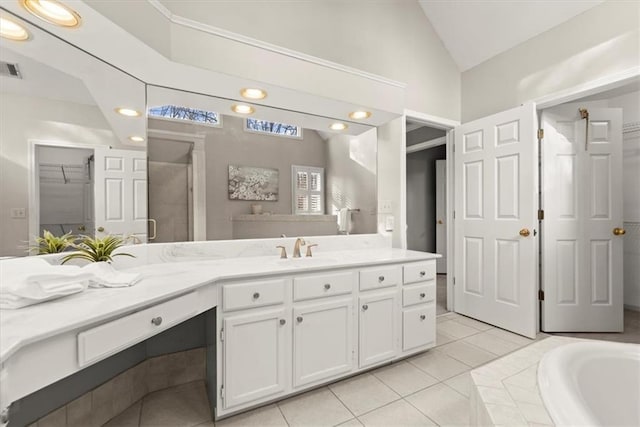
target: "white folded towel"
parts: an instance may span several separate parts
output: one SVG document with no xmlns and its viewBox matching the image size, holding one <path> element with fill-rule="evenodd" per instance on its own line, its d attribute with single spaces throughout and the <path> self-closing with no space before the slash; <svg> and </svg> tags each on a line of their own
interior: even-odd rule
<svg viewBox="0 0 640 427">
<path fill-rule="evenodd" d="M 142 276 L 138 273 L 128 273 L 118 272 L 109 263 L 92 263 L 83 267 L 52 265 L 37 256 L 8 260 L 0 262 L 0 309 L 15 309 L 84 291 L 88 286 L 95 287 L 118 287 L 133 286 Z"/>
<path fill-rule="evenodd" d="M 351 213 L 348 208 L 342 208 L 339 210 L 338 221 L 338 231 L 342 233 L 349 234 L 351 227 Z"/>
</svg>

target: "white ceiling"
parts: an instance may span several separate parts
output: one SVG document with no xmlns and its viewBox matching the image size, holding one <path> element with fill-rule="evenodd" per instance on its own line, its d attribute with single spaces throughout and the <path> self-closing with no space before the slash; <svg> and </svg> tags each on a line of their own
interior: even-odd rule
<svg viewBox="0 0 640 427">
<path fill-rule="evenodd" d="M 503 52 L 558 25 L 603 2 L 604 0 L 431 0 L 419 0 L 421 7 L 461 71 L 466 71 L 494 56 Z"/>
</svg>

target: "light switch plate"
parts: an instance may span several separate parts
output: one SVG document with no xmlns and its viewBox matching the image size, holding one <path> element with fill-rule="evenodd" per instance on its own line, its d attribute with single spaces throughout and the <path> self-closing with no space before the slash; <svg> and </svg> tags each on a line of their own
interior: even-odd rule
<svg viewBox="0 0 640 427">
<path fill-rule="evenodd" d="M 388 200 L 380 200 L 378 204 L 378 213 L 380 213 L 387 214 L 392 213 L 392 202 Z"/>
</svg>

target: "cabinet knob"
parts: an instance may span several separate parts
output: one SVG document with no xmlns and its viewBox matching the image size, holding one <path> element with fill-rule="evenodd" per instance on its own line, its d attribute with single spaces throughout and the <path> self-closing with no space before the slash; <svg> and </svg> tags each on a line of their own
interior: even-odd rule
<svg viewBox="0 0 640 427">
<path fill-rule="evenodd" d="M 159 316 L 157 317 L 152 318 L 151 323 L 156 326 L 162 325 L 161 324 L 163 320 L 162 317 Z"/>
<path fill-rule="evenodd" d="M 426 294 L 424 293 L 420 293 L 420 298 L 425 298 L 426 296 Z"/>
<path fill-rule="evenodd" d="M 281 324 L 279 325 L 284 325 L 286 324 L 286 320 L 284 319 L 280 319 L 279 323 Z"/>
<path fill-rule="evenodd" d="M 420 277 L 424 277 L 426 274 L 426 272 L 424 271 L 420 271 L 419 273 Z"/>
<path fill-rule="evenodd" d="M 327 290 L 329 290 L 331 288 L 331 284 L 328 284 L 328 283 L 324 285 L 324 289 Z"/>
<path fill-rule="evenodd" d="M 257 292 L 256 291 L 253 295 L 253 299 L 258 299 L 260 296 L 261 295 Z"/>
<path fill-rule="evenodd" d="M 303 319 L 303 318 L 302 316 L 298 316 L 297 318 L 297 322 L 300 323 L 302 323 Z"/>
<path fill-rule="evenodd" d="M 426 318 L 426 316 L 424 315 L 420 315 L 420 320 L 425 320 Z"/>
<path fill-rule="evenodd" d="M 385 277 L 383 276 L 379 276 L 378 278 L 379 282 L 383 282 L 385 279 Z"/>
<path fill-rule="evenodd" d="M 369 310 L 368 309 L 368 305 L 366 304 L 362 306 L 363 311 Z"/>
</svg>

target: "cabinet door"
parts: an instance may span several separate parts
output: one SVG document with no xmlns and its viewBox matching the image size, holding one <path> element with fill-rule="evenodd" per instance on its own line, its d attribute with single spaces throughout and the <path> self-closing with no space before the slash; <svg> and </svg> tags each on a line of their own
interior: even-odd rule
<svg viewBox="0 0 640 427">
<path fill-rule="evenodd" d="M 351 371 L 353 366 L 353 300 L 349 298 L 329 303 L 323 303 L 294 308 L 294 331 L 293 335 L 294 345 L 294 387 L 300 386 L 333 377 L 339 374 Z"/>
<path fill-rule="evenodd" d="M 435 346 L 435 304 L 429 304 L 414 308 L 406 309 L 403 313 L 403 351 L 407 351 L 424 347 L 430 345 Z"/>
<path fill-rule="evenodd" d="M 363 367 L 394 358 L 397 352 L 398 305 L 397 290 L 387 291 L 359 297 L 359 366 Z"/>
<path fill-rule="evenodd" d="M 223 320 L 224 336 L 223 347 L 224 363 L 223 400 L 224 408 L 228 408 L 245 403 L 262 399 L 268 396 L 272 397 L 286 390 L 286 380 L 287 352 L 290 351 L 290 325 L 286 315 L 286 310 L 284 308 L 269 310 L 257 310 L 253 313 L 227 317 Z"/>
</svg>

